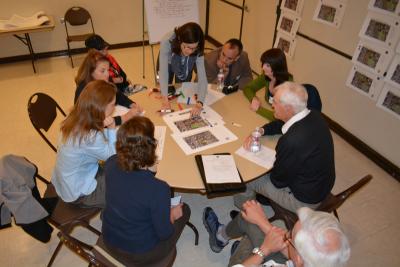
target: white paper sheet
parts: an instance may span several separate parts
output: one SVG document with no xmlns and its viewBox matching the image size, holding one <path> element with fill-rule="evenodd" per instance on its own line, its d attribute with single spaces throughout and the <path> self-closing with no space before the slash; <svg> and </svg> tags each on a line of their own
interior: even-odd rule
<svg viewBox="0 0 400 267">
<path fill-rule="evenodd" d="M 207 183 L 239 183 L 241 182 L 234 159 L 232 155 L 202 155 L 202 160 L 206 177 Z"/>
<path fill-rule="evenodd" d="M 240 156 L 264 168 L 268 169 L 272 168 L 275 161 L 275 157 L 276 153 L 275 150 L 269 148 L 264 146 L 261 146 L 261 150 L 259 152 L 255 153 L 246 150 L 241 146 L 235 153 Z"/>
<path fill-rule="evenodd" d="M 177 133 L 184 133 L 193 131 L 201 128 L 205 129 L 219 126 L 224 124 L 221 116 L 209 107 L 205 107 L 202 111 L 199 116 L 191 118 L 190 115 L 191 108 L 180 111 L 178 111 L 164 115 L 163 118 L 165 122 L 171 130 L 172 132 Z"/>
<path fill-rule="evenodd" d="M 175 133 L 171 135 L 178 145 L 179 145 L 186 155 L 189 155 L 195 153 L 214 147 L 230 142 L 234 141 L 238 139 L 230 130 L 223 126 L 219 126 L 215 127 L 205 128 L 200 128 L 189 132 L 183 133 Z"/>
<path fill-rule="evenodd" d="M 198 89 L 198 83 L 187 82 L 183 82 L 185 83 L 182 83 L 181 87 L 177 89 L 177 94 L 181 92 L 183 93 L 177 98 L 177 102 L 181 103 L 190 104 L 195 104 L 195 95 Z M 207 94 L 204 103 L 206 105 L 211 105 L 219 100 L 225 96 L 223 93 L 215 90 L 211 89 L 211 84 L 208 85 Z"/>
<path fill-rule="evenodd" d="M 165 141 L 166 130 L 166 126 L 155 126 L 155 131 L 154 136 L 158 143 L 157 145 L 156 152 L 157 158 L 158 160 L 162 160 L 164 147 Z"/>
</svg>

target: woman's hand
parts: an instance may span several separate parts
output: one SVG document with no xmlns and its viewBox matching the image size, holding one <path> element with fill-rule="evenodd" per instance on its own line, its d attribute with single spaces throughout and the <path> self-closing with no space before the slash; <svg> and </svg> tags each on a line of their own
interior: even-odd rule
<svg viewBox="0 0 400 267">
<path fill-rule="evenodd" d="M 203 107 L 203 105 L 199 102 L 197 102 L 195 106 L 192 108 L 191 113 L 191 117 L 199 116 Z"/>
<path fill-rule="evenodd" d="M 181 203 L 176 206 L 171 207 L 170 216 L 170 220 L 172 224 L 177 220 L 183 216 L 183 210 L 182 212 L 183 203 Z"/>
<path fill-rule="evenodd" d="M 109 128 L 114 128 L 116 127 L 114 118 L 110 116 L 109 116 L 105 118 L 103 122 L 105 129 L 106 127 Z"/>
<path fill-rule="evenodd" d="M 260 99 L 259 101 L 258 97 L 254 96 L 256 97 L 253 97 L 253 98 L 250 105 L 250 109 L 255 112 L 258 110 L 261 104 Z"/>
</svg>

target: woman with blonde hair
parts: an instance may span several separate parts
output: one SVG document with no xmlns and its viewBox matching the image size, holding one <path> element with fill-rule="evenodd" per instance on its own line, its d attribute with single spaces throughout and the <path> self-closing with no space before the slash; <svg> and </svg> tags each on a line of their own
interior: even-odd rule
<svg viewBox="0 0 400 267">
<path fill-rule="evenodd" d="M 110 64 L 107 58 L 103 54 L 98 51 L 94 49 L 90 49 L 79 69 L 75 81 L 77 87 L 75 92 L 74 103 L 76 103 L 79 97 L 87 84 L 91 81 L 98 80 L 109 81 L 109 66 Z M 125 95 L 121 91 L 117 90 L 116 95 L 116 104 L 130 109 L 125 115 L 113 117 L 117 126 L 128 120 L 134 116 L 142 112 L 141 107 L 131 100 Z"/>
<path fill-rule="evenodd" d="M 118 130 L 116 146 L 117 154 L 109 158 L 105 164 L 106 188 L 106 205 L 103 215 L 102 234 L 103 242 L 108 252 L 126 266 L 148 266 L 165 259 L 173 251 L 185 225 L 190 216 L 189 205 L 181 204 L 171 207 L 170 197 L 171 193 L 169 185 L 165 182 L 155 177 L 154 168 L 157 159 L 155 151 L 157 143 L 154 137 L 154 125 L 148 118 L 136 116 L 122 125 Z"/>
<path fill-rule="evenodd" d="M 116 137 L 115 122 L 111 116 L 114 110 L 116 98 L 116 90 L 115 86 L 105 81 L 100 80 L 89 82 L 82 92 L 77 102 L 74 106 L 71 112 L 62 123 L 61 128 L 61 134 L 59 143 L 55 168 L 52 177 L 52 181 L 57 193 L 65 202 L 69 202 L 83 206 L 91 206 L 104 207 L 105 190 L 104 175 L 103 169 L 98 162 L 107 160 L 111 155 L 115 154 L 115 145 Z"/>
</svg>

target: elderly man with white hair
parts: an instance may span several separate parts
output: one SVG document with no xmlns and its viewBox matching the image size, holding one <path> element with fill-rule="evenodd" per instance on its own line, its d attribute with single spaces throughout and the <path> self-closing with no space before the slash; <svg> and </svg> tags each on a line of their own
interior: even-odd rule
<svg viewBox="0 0 400 267">
<path fill-rule="evenodd" d="M 299 219 L 291 231 L 286 232 L 282 229 L 271 225 L 265 215 L 263 210 L 258 202 L 253 200 L 245 202 L 241 215 L 247 223 L 255 224 L 264 231 L 264 241 L 260 246 L 253 249 L 253 255 L 249 256 L 243 263 L 234 265 L 234 267 L 238 267 L 263 266 L 267 267 L 271 266 L 306 267 L 341 267 L 345 266 L 350 256 L 350 249 L 348 240 L 343 232 L 337 219 L 331 214 L 325 212 L 315 211 L 305 207 L 299 209 L 297 212 Z M 280 264 L 272 260 L 265 261 L 265 257 L 270 254 L 278 251 L 285 255 L 287 261 Z"/>
<path fill-rule="evenodd" d="M 294 212 L 301 207 L 307 207 L 314 209 L 325 199 L 330 192 L 335 182 L 335 173 L 333 140 L 329 129 L 325 121 L 319 112 L 307 109 L 307 92 L 302 85 L 291 82 L 285 82 L 277 87 L 273 102 L 274 117 L 285 122 L 282 128 L 282 135 L 278 141 L 276 148 L 276 158 L 272 171 L 248 183 L 246 192 L 234 196 L 235 205 L 241 209 L 244 202 L 255 198 L 256 193 L 263 195 L 285 208 Z M 210 235 L 210 246 L 213 251 L 218 253 L 228 244 L 229 234 L 223 225 L 219 223 L 217 216 L 211 208 L 207 206 L 203 213 L 203 222 Z M 262 242 L 256 228 L 252 227 L 250 238 L 255 247 Z M 244 142 L 244 148 L 249 149 L 251 138 L 249 135 Z M 265 133 L 261 127 L 261 134 Z"/>
</svg>

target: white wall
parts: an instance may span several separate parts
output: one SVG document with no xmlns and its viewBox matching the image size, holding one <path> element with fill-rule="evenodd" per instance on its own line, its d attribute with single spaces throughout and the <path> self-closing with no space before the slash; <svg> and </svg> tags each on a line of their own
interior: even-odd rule
<svg viewBox="0 0 400 267">
<path fill-rule="evenodd" d="M 12 1 L 0 0 L 0 19 L 9 19 L 14 13 L 23 16 L 30 16 L 38 11 L 43 10 L 48 14 L 54 16 L 56 22 L 56 26 L 54 30 L 50 32 L 44 32 L 31 34 L 31 39 L 35 52 L 45 52 L 63 50 L 67 49 L 65 38 L 66 36 L 64 25 L 59 22 L 64 15 L 67 9 L 73 6 L 81 6 L 87 9 L 92 16 L 96 33 L 102 35 L 105 40 L 112 44 L 140 41 L 142 40 L 142 0 L 119 0 L 115 1 L 101 0 L 63 0 L 59 1 L 53 0 L 22 0 Z M 28 54 L 28 49 L 13 36 L 0 36 L 0 58 Z M 205 24 L 206 0 L 199 0 L 201 28 L 205 29 Z M 71 43 L 72 47 L 84 47 L 84 43 Z"/>
</svg>

